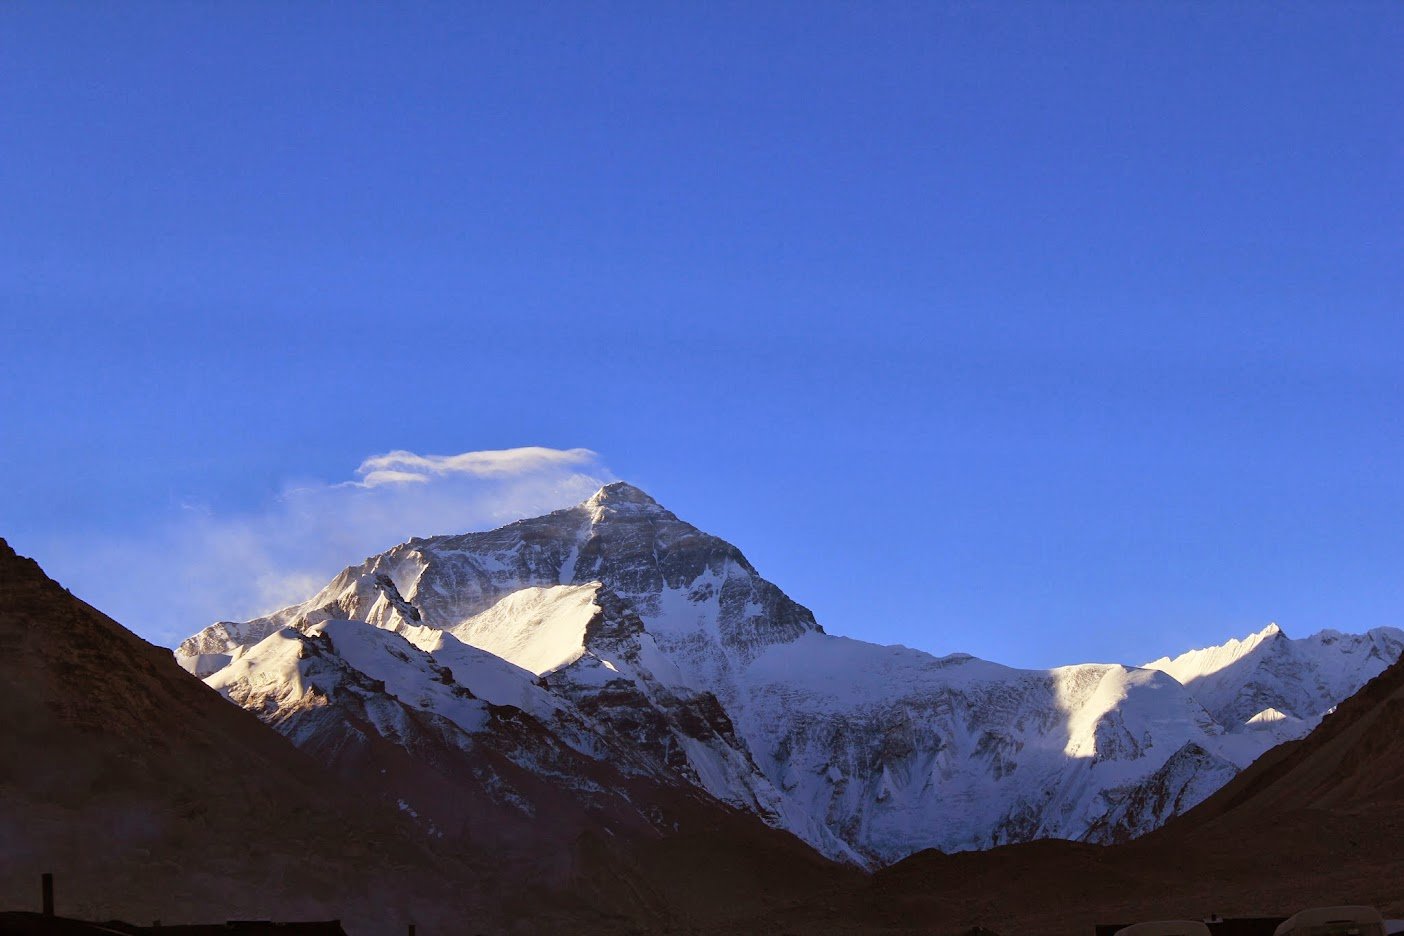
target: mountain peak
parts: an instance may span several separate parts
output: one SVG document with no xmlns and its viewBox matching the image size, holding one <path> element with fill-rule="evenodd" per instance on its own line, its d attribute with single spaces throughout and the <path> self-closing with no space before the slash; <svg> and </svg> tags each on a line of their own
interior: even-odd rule
<svg viewBox="0 0 1404 936">
<path fill-rule="evenodd" d="M 1279 722 L 1286 721 L 1290 716 L 1277 709 L 1272 707 L 1268 707 L 1257 713 L 1247 720 L 1245 724 L 1252 726 L 1257 725 L 1266 725 Z"/>
<path fill-rule="evenodd" d="M 620 481 L 605 485 L 581 505 L 587 508 L 594 509 L 605 507 L 612 508 L 647 508 L 662 509 L 660 505 L 644 491 L 626 482 Z"/>
<path fill-rule="evenodd" d="M 1250 636 L 1265 639 L 1281 635 L 1283 635 L 1282 629 L 1274 622 L 1268 624 L 1264 629 Z"/>
</svg>

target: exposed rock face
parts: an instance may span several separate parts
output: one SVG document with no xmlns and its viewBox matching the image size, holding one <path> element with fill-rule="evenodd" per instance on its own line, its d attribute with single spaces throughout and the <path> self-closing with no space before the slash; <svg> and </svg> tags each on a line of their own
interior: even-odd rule
<svg viewBox="0 0 1404 936">
<path fill-rule="evenodd" d="M 864 865 L 887 863 L 926 847 L 953 851 L 1049 836 L 1107 842 L 1147 831 L 1199 802 L 1277 741 L 1302 731 L 1404 644 L 1383 634 L 1368 650 L 1341 655 L 1345 639 L 1322 641 L 1319 661 L 1338 661 L 1309 706 L 1273 688 L 1296 673 L 1268 667 L 1216 668 L 1204 683 L 1212 712 L 1194 691 L 1157 669 L 1098 664 L 1043 671 L 1015 670 L 960 654 L 944 657 L 826 635 L 809 612 L 759 575 L 737 548 L 678 519 L 642 491 L 622 483 L 607 486 L 579 506 L 486 532 L 412 540 L 344 571 L 310 601 L 255 621 L 217 624 L 184 642 L 176 654 L 194 671 L 241 665 L 240 649 L 350 621 L 398 634 L 453 671 L 455 683 L 475 697 L 488 698 L 489 667 L 443 662 L 473 647 L 518 668 L 514 690 L 497 688 L 564 748 L 587 759 L 608 760 L 625 775 L 666 785 L 686 784 L 796 834 L 829 856 Z M 491 719 L 467 733 L 512 759 Z M 249 696 L 242 701 L 282 728 L 276 708 Z M 247 677 L 288 681 L 261 665 Z M 424 695 L 432 712 L 443 707 L 442 695 Z M 1252 717 L 1274 707 L 1287 717 L 1265 716 L 1246 726 Z M 406 701 L 388 677 L 379 677 L 394 698 Z M 224 669 L 215 669 L 210 684 L 223 686 Z M 1156 661 L 1172 672 L 1179 661 Z"/>
</svg>

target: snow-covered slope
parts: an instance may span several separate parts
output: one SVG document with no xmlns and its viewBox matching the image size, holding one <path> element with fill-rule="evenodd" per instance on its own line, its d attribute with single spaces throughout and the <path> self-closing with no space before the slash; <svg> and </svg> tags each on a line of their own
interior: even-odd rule
<svg viewBox="0 0 1404 936">
<path fill-rule="evenodd" d="M 654 829 L 668 824 L 653 801 L 666 799 L 654 785 L 641 797 L 630 779 L 650 773 L 635 757 L 604 742 L 566 701 L 543 689 L 531 674 L 441 632 L 418 627 L 414 636 L 436 652 L 430 654 L 405 636 L 358 621 L 328 619 L 301 629 L 282 627 L 255 644 L 232 649 L 229 663 L 205 681 L 228 699 L 250 710 L 339 774 L 359 778 L 420 823 L 433 838 L 455 837 L 500 849 L 501 854 L 534 854 L 530 840 L 570 841 L 570 829 Z M 498 705 L 468 687 L 506 701 Z"/>
<path fill-rule="evenodd" d="M 1253 650 L 1204 651 L 1189 688 L 1173 677 L 1178 660 L 1143 668 L 1094 663 L 1045 671 L 1017 670 L 958 654 L 945 657 L 826 635 L 806 609 L 762 578 L 735 547 L 684 522 L 635 487 L 610 484 L 579 506 L 486 532 L 412 540 L 345 570 L 311 600 L 252 622 L 217 624 L 184 642 L 176 653 L 196 673 L 221 665 L 208 680 L 223 688 L 233 669 L 251 686 L 261 670 L 276 684 L 297 683 L 285 660 L 250 661 L 237 649 L 279 634 L 325 635 L 349 620 L 393 632 L 429 655 L 475 698 L 520 708 L 579 753 L 620 761 L 628 772 L 668 783 L 685 782 L 800 836 L 828 855 L 863 864 L 885 863 L 924 848 L 967 849 L 1048 836 L 1108 841 L 1144 832 L 1197 803 L 1312 715 L 1282 694 L 1209 678 L 1258 659 Z M 1340 637 L 1319 643 L 1320 702 L 1365 681 L 1366 650 L 1332 658 L 1329 647 L 1346 648 Z M 425 711 L 463 706 L 436 690 L 408 694 Z M 1225 723 L 1223 695 L 1264 703 Z M 1399 645 L 1381 641 L 1377 654 L 1398 656 Z M 1243 725 L 1270 707 L 1286 714 Z M 406 698 L 384 674 L 385 693 Z M 257 711 L 263 700 L 233 697 Z"/>
<path fill-rule="evenodd" d="M 482 649 L 535 674 L 543 674 L 574 662 L 586 653 L 585 628 L 598 609 L 594 604 L 598 585 L 561 585 L 523 588 L 506 596 L 487 609 L 446 630 L 463 643 Z"/>
<path fill-rule="evenodd" d="M 230 663 L 207 679 L 207 684 L 245 707 L 277 712 L 280 718 L 290 718 L 302 710 L 324 708 L 343 693 L 356 694 L 375 721 L 398 720 L 404 707 L 430 712 L 450 722 L 467 736 L 484 731 L 489 717 L 488 705 L 454 680 L 452 672 L 399 636 L 358 622 L 328 620 L 301 632 L 290 628 L 277 631 L 251 647 L 236 650 Z"/>
</svg>

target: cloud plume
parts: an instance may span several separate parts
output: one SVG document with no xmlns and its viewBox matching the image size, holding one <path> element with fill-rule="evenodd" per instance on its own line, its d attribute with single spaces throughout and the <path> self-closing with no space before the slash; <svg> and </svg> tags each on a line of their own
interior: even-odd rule
<svg viewBox="0 0 1404 936">
<path fill-rule="evenodd" d="M 292 486 L 253 511 L 224 515 L 197 504 L 185 504 L 178 514 L 139 536 L 104 542 L 87 536 L 53 543 L 48 559 L 74 591 L 153 642 L 170 645 L 218 619 L 246 619 L 308 598 L 342 568 L 412 537 L 484 529 L 580 502 L 614 477 L 589 449 L 523 448 L 426 456 L 402 450 L 369 456 L 356 468 L 353 480 Z"/>
</svg>

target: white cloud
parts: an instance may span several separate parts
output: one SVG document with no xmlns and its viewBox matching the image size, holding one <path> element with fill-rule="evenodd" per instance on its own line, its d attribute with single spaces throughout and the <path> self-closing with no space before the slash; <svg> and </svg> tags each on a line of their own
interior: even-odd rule
<svg viewBox="0 0 1404 936">
<path fill-rule="evenodd" d="M 590 464 L 597 460 L 597 454 L 585 448 L 562 450 L 540 447 L 520 447 L 511 449 L 468 452 L 455 455 L 420 455 L 409 451 L 399 450 L 366 458 L 356 470 L 362 481 L 350 483 L 363 487 L 375 487 L 387 484 L 424 482 L 436 477 L 463 475 L 479 478 L 499 478 L 558 468 Z"/>
<path fill-rule="evenodd" d="M 404 450 L 366 457 L 350 482 L 293 486 L 255 511 L 222 516 L 198 504 L 183 504 L 179 514 L 144 535 L 113 543 L 84 538 L 56 543 L 50 559 L 57 576 L 77 594 L 150 640 L 170 645 L 218 619 L 243 620 L 309 598 L 343 567 L 412 537 L 485 529 L 578 503 L 614 477 L 591 450 L 531 447 L 450 455 L 421 455 Z"/>
</svg>

